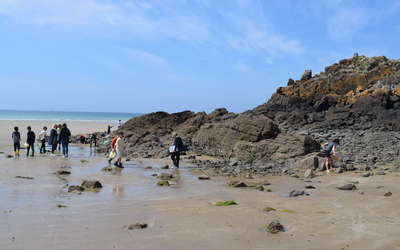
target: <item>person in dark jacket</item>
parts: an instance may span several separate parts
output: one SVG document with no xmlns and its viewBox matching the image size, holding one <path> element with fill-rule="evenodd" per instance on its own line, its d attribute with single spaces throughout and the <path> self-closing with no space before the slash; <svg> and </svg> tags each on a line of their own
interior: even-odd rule
<svg viewBox="0 0 400 250">
<path fill-rule="evenodd" d="M 20 138 L 20 133 L 18 131 L 18 127 L 14 127 L 14 131 L 15 130 L 12 134 L 12 136 L 14 147 L 14 157 L 19 156 L 20 144 L 21 136 Z"/>
<path fill-rule="evenodd" d="M 35 139 L 36 137 L 34 132 L 30 130 L 32 129 L 31 128 L 29 125 L 27 128 L 28 132 L 27 133 L 27 138 L 26 143 L 30 145 L 27 148 L 27 152 L 26 156 L 30 155 L 29 154 L 30 148 L 32 148 L 32 152 L 31 156 L 34 156 L 34 145 Z"/>
<path fill-rule="evenodd" d="M 175 167 L 178 168 L 179 168 L 180 152 L 184 151 L 183 150 L 183 144 L 182 140 L 175 131 L 172 135 L 173 135 L 174 141 L 173 152 L 172 150 L 171 158 Z"/>
<path fill-rule="evenodd" d="M 51 155 L 54 156 L 55 156 L 54 151 L 56 150 L 57 146 L 57 139 L 58 135 L 57 130 L 57 124 L 53 124 L 53 127 L 51 131 L 50 130 L 50 135 L 48 145 L 51 145 L 52 147 Z"/>
<path fill-rule="evenodd" d="M 59 141 L 61 142 L 63 155 L 62 157 L 68 157 L 68 150 L 69 138 L 71 135 L 70 131 L 67 127 L 67 125 L 65 122 L 62 126 L 62 128 L 59 135 Z"/>
<path fill-rule="evenodd" d="M 330 165 L 331 170 L 336 170 L 333 168 L 332 161 L 331 152 L 332 150 L 335 157 L 336 155 L 335 147 L 340 143 L 340 141 L 339 139 L 335 139 L 332 141 L 328 142 L 324 144 L 325 151 L 326 163 L 325 163 L 326 165 L 327 173 L 330 173 L 329 167 Z"/>
</svg>

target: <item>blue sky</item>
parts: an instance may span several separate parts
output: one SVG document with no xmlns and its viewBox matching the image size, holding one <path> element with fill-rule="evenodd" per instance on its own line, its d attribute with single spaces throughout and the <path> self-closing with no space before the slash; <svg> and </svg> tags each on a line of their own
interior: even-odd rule
<svg viewBox="0 0 400 250">
<path fill-rule="evenodd" d="M 393 59 L 400 58 L 400 1 L 341 1 L 281 0 L 277 1 L 237 0 L 157 0 L 151 1 L 117 0 L 0 0 L 0 81 L 2 93 L 0 100 L 0 109 L 36 110 L 131 112 L 147 113 L 156 111 L 177 112 L 185 110 L 212 112 L 215 108 L 226 107 L 228 111 L 238 113 L 255 107 L 267 101 L 279 86 L 286 86 L 288 78 L 298 80 L 306 69 L 312 69 L 314 75 L 341 59 L 352 57 L 354 52 L 368 56 L 386 56 Z"/>
</svg>

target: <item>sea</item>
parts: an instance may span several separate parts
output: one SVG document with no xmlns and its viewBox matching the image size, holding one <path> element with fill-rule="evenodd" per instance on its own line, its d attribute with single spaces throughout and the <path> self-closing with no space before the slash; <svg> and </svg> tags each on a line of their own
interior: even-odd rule
<svg viewBox="0 0 400 250">
<path fill-rule="evenodd" d="M 146 114 L 144 113 L 127 113 L 105 112 L 89 112 L 55 111 L 36 111 L 14 110 L 0 110 L 0 120 L 28 120 L 39 121 L 43 120 L 50 121 L 82 121 L 89 122 L 87 121 L 105 123 L 123 121 L 121 122 L 125 122 L 132 118 L 141 116 Z"/>
</svg>

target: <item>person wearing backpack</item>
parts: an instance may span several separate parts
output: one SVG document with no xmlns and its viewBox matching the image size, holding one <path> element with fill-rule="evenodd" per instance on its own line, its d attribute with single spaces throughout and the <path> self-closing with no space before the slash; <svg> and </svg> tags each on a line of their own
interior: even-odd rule
<svg viewBox="0 0 400 250">
<path fill-rule="evenodd" d="M 111 161 L 115 158 L 116 160 L 117 158 L 117 153 L 115 149 L 115 145 L 118 138 L 119 138 L 118 134 L 115 138 L 114 137 L 111 143 L 111 149 L 114 154 L 115 152 L 115 154 L 114 158 L 111 158 L 108 160 L 109 165 L 110 163 L 111 165 Z M 118 163 L 116 162 L 113 164 L 116 166 L 118 166 Z"/>
<path fill-rule="evenodd" d="M 180 152 L 184 151 L 183 150 L 183 144 L 182 140 L 178 135 L 175 131 L 172 135 L 174 139 L 173 152 L 172 150 L 171 159 L 173 161 L 174 167 L 179 168 Z"/>
</svg>

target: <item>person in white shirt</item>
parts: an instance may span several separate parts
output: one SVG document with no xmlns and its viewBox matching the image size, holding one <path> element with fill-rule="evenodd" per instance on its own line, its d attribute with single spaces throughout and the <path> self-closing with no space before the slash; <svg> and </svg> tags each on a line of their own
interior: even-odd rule
<svg viewBox="0 0 400 250">
<path fill-rule="evenodd" d="M 122 125 L 123 124 L 121 120 L 120 119 L 118 123 L 118 127 L 119 129 Z"/>
<path fill-rule="evenodd" d="M 117 153 L 117 159 L 116 164 L 118 164 L 118 167 L 123 168 L 121 161 L 122 155 L 122 154 L 125 149 L 124 145 L 123 132 L 119 132 L 118 134 L 118 138 L 115 144 L 115 146 Z"/>
<path fill-rule="evenodd" d="M 42 131 L 41 131 L 39 135 L 39 139 L 41 142 L 40 154 L 45 153 L 45 143 L 47 136 L 48 138 L 47 133 L 47 128 L 48 127 L 44 126 Z"/>
</svg>

